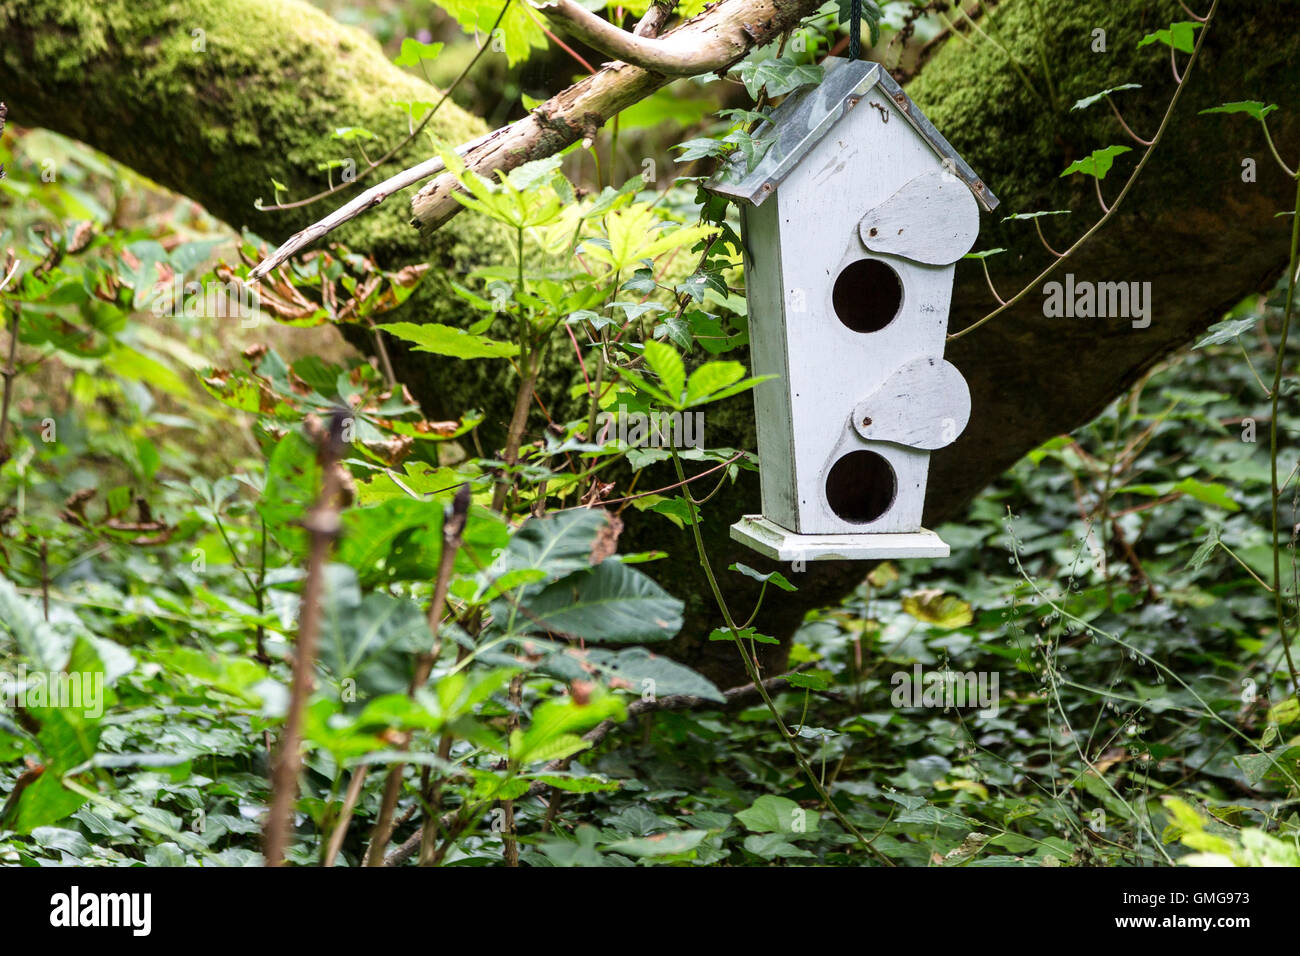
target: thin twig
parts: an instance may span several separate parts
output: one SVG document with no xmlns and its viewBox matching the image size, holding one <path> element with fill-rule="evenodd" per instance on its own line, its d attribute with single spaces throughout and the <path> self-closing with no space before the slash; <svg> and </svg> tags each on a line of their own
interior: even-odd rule
<svg viewBox="0 0 1300 956">
<path fill-rule="evenodd" d="M 1109 214 L 1112 208 L 1106 205 L 1101 189 L 1101 179 L 1095 175 L 1093 178 L 1096 189 L 1096 193 L 1098 201 L 1102 209 L 1104 214 Z"/>
<path fill-rule="evenodd" d="M 327 431 L 318 437 L 318 455 L 322 476 L 320 495 L 302 523 L 311 536 L 307 573 L 302 592 L 299 629 L 294 662 L 289 708 L 278 754 L 272 769 L 272 794 L 265 834 L 265 860 L 267 866 L 282 866 L 290 837 L 302 762 L 301 745 L 304 710 L 312 689 L 326 565 L 340 526 L 338 498 L 342 489 L 338 469 L 345 443 L 342 436 L 347 413 L 339 409 L 331 417 Z"/>
<path fill-rule="evenodd" d="M 1041 228 L 1040 221 L 1041 217 L 1036 216 L 1033 221 L 1039 238 L 1041 242 L 1047 251 L 1057 258 L 1063 258 L 1063 254 L 1056 251 L 1047 241 Z"/>
<path fill-rule="evenodd" d="M 991 279 L 987 263 L 987 257 L 982 257 L 980 260 L 986 280 L 991 293 L 998 302 L 1005 305 L 1006 303 L 998 293 Z"/>
<path fill-rule="evenodd" d="M 249 273 L 249 284 L 259 281 L 293 255 L 330 232 L 382 203 L 396 193 L 407 187 L 444 171 L 446 166 L 441 158 L 435 157 L 408 168 L 374 186 L 317 222 L 294 234 Z M 457 154 L 462 155 L 487 142 L 500 131 L 494 131 L 454 148 Z"/>
<path fill-rule="evenodd" d="M 1129 136 L 1144 147 L 1149 147 L 1154 144 L 1152 140 L 1145 139 L 1134 132 L 1126 122 L 1108 94 L 1105 99 L 1121 126 Z"/>
</svg>

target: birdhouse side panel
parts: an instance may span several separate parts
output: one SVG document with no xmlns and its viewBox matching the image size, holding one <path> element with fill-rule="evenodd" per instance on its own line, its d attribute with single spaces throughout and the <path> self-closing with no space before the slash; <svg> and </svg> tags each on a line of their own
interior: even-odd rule
<svg viewBox="0 0 1300 956">
<path fill-rule="evenodd" d="M 780 229 L 784 303 L 789 341 L 789 384 L 800 534 L 911 531 L 919 529 L 929 452 L 863 438 L 854 427 L 853 411 L 901 367 L 917 359 L 943 356 L 953 273 L 952 265 L 932 265 L 870 251 L 858 232 L 862 218 L 919 175 L 942 169 L 942 164 L 922 138 L 893 110 L 887 97 L 871 90 L 812 151 L 780 187 Z M 890 415 L 925 417 L 928 408 L 905 399 Z"/>
<path fill-rule="evenodd" d="M 786 325 L 783 305 L 781 248 L 779 237 L 780 198 L 774 197 L 761 207 L 741 206 L 741 223 L 744 240 L 744 263 L 752 374 L 776 376 L 754 387 L 754 397 L 763 515 L 791 530 L 796 530 L 797 510 Z"/>
</svg>

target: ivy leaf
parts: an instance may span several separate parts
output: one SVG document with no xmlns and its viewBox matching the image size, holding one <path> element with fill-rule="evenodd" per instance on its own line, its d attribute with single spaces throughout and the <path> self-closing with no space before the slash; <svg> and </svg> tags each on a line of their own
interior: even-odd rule
<svg viewBox="0 0 1300 956">
<path fill-rule="evenodd" d="M 1259 315 L 1251 315 L 1238 319 L 1230 319 L 1219 322 L 1209 328 L 1206 335 L 1196 342 L 1193 348 L 1198 349 L 1214 345 L 1226 344 L 1234 341 L 1241 335 L 1251 330 L 1259 320 Z"/>
<path fill-rule="evenodd" d="M 1259 101 L 1238 101 L 1223 104 L 1219 106 L 1201 110 L 1200 114 L 1210 114 L 1221 113 L 1225 114 L 1246 113 L 1255 119 L 1262 122 L 1267 115 L 1279 107 L 1275 104 L 1266 105 Z"/>
<path fill-rule="evenodd" d="M 808 64 L 797 64 L 782 57 L 757 61 L 748 61 L 740 67 L 740 77 L 752 99 L 757 99 L 760 90 L 765 88 L 769 97 L 780 96 L 806 85 L 821 83 L 825 71 L 820 66 Z"/>
<path fill-rule="evenodd" d="M 1042 210 L 1028 213 L 1016 213 L 1006 217 L 1001 221 L 1005 222 L 1019 220 L 1031 220 L 1047 216 L 1064 215 L 1070 214 L 1072 210 Z"/>
<path fill-rule="evenodd" d="M 1126 90 L 1141 88 L 1141 85 L 1136 83 L 1127 83 L 1116 87 L 1106 89 L 1076 101 L 1071 108 L 1071 111 L 1086 109 L 1111 94 Z"/>
<path fill-rule="evenodd" d="M 792 673 L 784 676 L 789 686 L 818 691 L 826 690 L 830 685 L 830 676 L 821 672 L 808 672 L 806 673 Z"/>
<path fill-rule="evenodd" d="M 1131 147 L 1119 145 L 1113 145 L 1093 151 L 1088 157 L 1084 157 L 1075 161 L 1060 174 L 1061 178 L 1076 173 L 1093 176 L 1099 180 L 1103 180 L 1110 169 L 1116 156 L 1131 151 Z"/>
<path fill-rule="evenodd" d="M 626 839 L 607 845 L 605 849 L 611 851 L 639 857 L 675 856 L 683 854 L 695 849 L 708 834 L 706 830 L 693 829 L 675 831 L 643 837 Z"/>
<path fill-rule="evenodd" d="M 902 610 L 918 620 L 949 630 L 967 626 L 973 619 L 973 610 L 970 604 L 954 596 L 945 594 L 939 589 L 925 589 L 903 598 Z"/>
<path fill-rule="evenodd" d="M 797 587 L 793 584 L 778 571 L 774 571 L 764 574 L 742 563 L 735 563 L 729 566 L 729 570 L 738 572 L 756 581 L 773 584 L 785 591 L 790 592 L 797 591 Z"/>
<path fill-rule="evenodd" d="M 737 639 L 752 641 L 763 644 L 780 644 L 779 640 L 774 637 L 758 633 L 753 627 L 746 627 L 734 632 L 727 628 L 716 628 L 709 635 L 709 641 L 733 641 Z"/>
<path fill-rule="evenodd" d="M 427 44 L 411 37 L 403 38 L 399 54 L 393 61 L 396 66 L 417 66 L 422 60 L 435 60 L 445 46 L 442 42 Z"/>
<path fill-rule="evenodd" d="M 1159 30 L 1145 36 L 1138 44 L 1138 49 L 1157 42 L 1165 44 L 1180 52 L 1193 53 L 1195 45 L 1195 31 L 1202 28 L 1203 24 L 1190 21 L 1173 22 L 1168 29 Z"/>
<path fill-rule="evenodd" d="M 1207 562 L 1220 543 L 1220 527 L 1215 524 L 1210 524 L 1206 537 L 1197 548 L 1191 559 L 1187 563 L 1186 568 L 1190 570 L 1198 570 Z"/>
<path fill-rule="evenodd" d="M 681 155 L 676 158 L 676 162 L 683 163 L 706 158 L 724 156 L 730 153 L 732 149 L 732 145 L 720 139 L 708 138 L 695 138 L 671 147 L 682 151 Z"/>
<path fill-rule="evenodd" d="M 996 248 L 977 252 L 966 253 L 962 258 L 969 259 L 982 260 L 1007 251 L 1005 248 Z"/>
</svg>

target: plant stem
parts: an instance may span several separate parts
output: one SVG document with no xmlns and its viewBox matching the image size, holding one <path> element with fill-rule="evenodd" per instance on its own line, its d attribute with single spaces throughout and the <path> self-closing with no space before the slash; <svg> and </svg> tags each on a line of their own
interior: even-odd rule
<svg viewBox="0 0 1300 956">
<path fill-rule="evenodd" d="M 1300 267 L 1300 178 L 1298 176 L 1288 269 L 1287 294 L 1280 339 L 1277 352 L 1271 393 L 1270 446 L 1271 495 L 1271 528 L 1272 534 L 1274 601 L 1279 635 L 1292 683 L 1292 693 L 1300 693 L 1300 681 L 1292 654 L 1286 624 L 1286 608 L 1281 583 L 1281 544 L 1279 538 L 1279 508 L 1280 490 L 1278 478 L 1278 421 L 1281 387 L 1286 351 L 1295 303 L 1297 272 Z"/>
</svg>

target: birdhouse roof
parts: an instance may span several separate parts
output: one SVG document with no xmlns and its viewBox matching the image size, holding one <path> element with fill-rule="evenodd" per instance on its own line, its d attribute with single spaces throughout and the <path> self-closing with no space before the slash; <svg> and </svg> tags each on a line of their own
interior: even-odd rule
<svg viewBox="0 0 1300 956">
<path fill-rule="evenodd" d="M 877 87 L 942 161 L 951 161 L 951 172 L 966 184 L 985 211 L 992 211 L 999 201 L 881 65 L 870 61 L 827 58 L 823 82 L 792 92 L 753 134 L 757 148 L 767 147 L 751 170 L 739 149 L 706 185 L 710 191 L 758 206 L 766 200 L 835 124 L 873 87 Z"/>
</svg>

